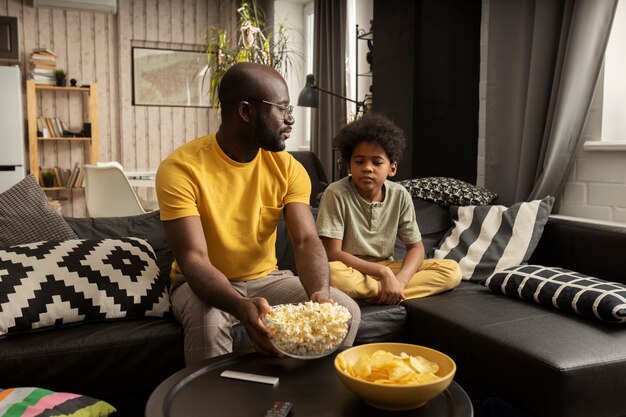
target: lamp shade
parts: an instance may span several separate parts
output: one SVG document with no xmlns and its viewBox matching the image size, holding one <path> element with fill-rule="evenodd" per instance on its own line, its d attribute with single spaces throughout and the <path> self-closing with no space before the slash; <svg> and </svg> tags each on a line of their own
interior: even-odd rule
<svg viewBox="0 0 626 417">
<path fill-rule="evenodd" d="M 313 74 L 308 74 L 306 78 L 306 82 L 305 86 L 300 93 L 297 102 L 298 106 L 307 107 L 318 107 L 319 99 L 319 94 L 318 89 L 315 85 L 315 79 Z"/>
</svg>

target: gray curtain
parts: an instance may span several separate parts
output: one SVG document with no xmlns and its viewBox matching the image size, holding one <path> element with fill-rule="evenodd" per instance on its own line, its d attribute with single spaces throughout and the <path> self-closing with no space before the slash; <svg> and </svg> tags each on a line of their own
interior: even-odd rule
<svg viewBox="0 0 626 417">
<path fill-rule="evenodd" d="M 346 26 L 347 8 L 345 0 L 315 0 L 314 20 L 314 73 L 318 87 L 344 96 L 346 95 L 345 68 L 346 42 Z M 318 108 L 312 110 L 312 126 L 311 149 L 319 158 L 328 177 L 333 181 L 338 178 L 338 171 L 335 167 L 336 157 L 332 147 L 332 140 L 339 131 L 345 124 L 346 118 L 346 110 L 345 101 L 320 92 Z"/>
<path fill-rule="evenodd" d="M 580 138 L 600 72 L 613 18 L 618 0 L 489 0 L 488 45 L 485 126 L 485 187 L 499 194 L 498 203 L 508 205 L 518 201 L 530 200 L 550 195 L 556 196 L 560 194 Z"/>
</svg>

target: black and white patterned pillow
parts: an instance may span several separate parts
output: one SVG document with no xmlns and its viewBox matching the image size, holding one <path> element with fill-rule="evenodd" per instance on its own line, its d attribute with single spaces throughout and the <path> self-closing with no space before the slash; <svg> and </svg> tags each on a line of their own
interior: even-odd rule
<svg viewBox="0 0 626 417">
<path fill-rule="evenodd" d="M 64 219 L 48 202 L 47 197 L 32 174 L 1 194 L 0 195 L 0 248 L 41 241 L 76 239 L 78 238 Z"/>
<path fill-rule="evenodd" d="M 456 260 L 459 264 L 464 280 L 481 282 L 493 273 L 503 269 L 525 263 L 531 256 L 543 232 L 554 202 L 554 197 L 529 202 L 517 203 L 508 208 L 500 205 L 459 207 L 453 206 L 450 210 L 454 225 L 434 250 L 432 258 L 444 258 Z"/>
<path fill-rule="evenodd" d="M 456 179 L 447 177 L 427 177 L 421 178 L 398 181 L 398 183 L 404 186 L 414 198 L 420 198 L 448 207 L 454 205 L 458 206 L 479 205 L 484 205 L 491 204 L 498 197 L 497 194 L 484 188 Z"/>
<path fill-rule="evenodd" d="M 561 268 L 536 265 L 525 265 L 505 269 L 490 276 L 483 284 L 493 291 L 572 313 L 607 322 L 616 323 L 626 323 L 626 286 L 619 283 L 606 281 L 580 273 Z"/>
<path fill-rule="evenodd" d="M 129 237 L 117 239 L 50 241 L 14 246 L 0 251 L 0 337 L 42 328 L 53 327 L 75 322 L 125 318 L 162 317 L 170 311 L 169 297 L 164 280 L 158 280 L 159 270 L 154 252 L 149 244 L 142 239 Z"/>
</svg>

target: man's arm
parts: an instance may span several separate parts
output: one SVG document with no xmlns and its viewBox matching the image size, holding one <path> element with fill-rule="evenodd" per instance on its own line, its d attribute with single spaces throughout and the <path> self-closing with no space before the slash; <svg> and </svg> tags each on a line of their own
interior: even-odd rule
<svg viewBox="0 0 626 417">
<path fill-rule="evenodd" d="M 310 299 L 317 302 L 325 302 L 330 300 L 328 260 L 325 251 L 317 234 L 314 220 L 309 205 L 302 203 L 288 203 L 283 210 L 286 224 L 294 249 L 297 268 L 300 280 Z"/>
<path fill-rule="evenodd" d="M 244 326 L 253 343 L 258 351 L 268 353 L 278 353 L 269 340 L 269 331 L 262 322 L 261 315 L 266 313 L 270 310 L 270 306 L 265 299 L 260 297 L 250 298 L 244 297 L 233 288 L 225 275 L 211 264 L 208 254 L 200 217 L 192 216 L 163 222 L 168 241 L 173 250 L 176 261 L 191 288 L 197 296 L 212 306 L 227 312 L 236 317 Z"/>
</svg>

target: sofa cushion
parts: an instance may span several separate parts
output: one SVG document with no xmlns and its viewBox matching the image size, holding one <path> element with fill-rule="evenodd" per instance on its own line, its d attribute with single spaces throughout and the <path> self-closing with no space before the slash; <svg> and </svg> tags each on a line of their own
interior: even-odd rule
<svg viewBox="0 0 626 417">
<path fill-rule="evenodd" d="M 0 248 L 22 244 L 50 240 L 58 240 L 77 239 L 76 235 L 61 216 L 49 203 L 45 194 L 38 184 L 33 175 L 29 175 L 21 181 L 1 194 L 0 195 Z"/>
<path fill-rule="evenodd" d="M 569 312 L 579 314 L 590 318 L 613 323 L 626 323 L 626 285 L 603 280 L 580 273 L 561 268 L 535 265 L 524 265 L 505 269 L 494 274 L 485 280 L 484 285 L 495 292 Z"/>
<path fill-rule="evenodd" d="M 454 226 L 435 250 L 432 257 L 452 259 L 458 262 L 462 272 L 463 279 L 480 282 L 493 273 L 508 267 L 522 264 L 529 259 L 541 236 L 554 202 L 554 197 L 529 202 L 517 203 L 509 207 L 499 205 L 483 206 L 451 207 L 451 216 L 454 222 Z"/>
<path fill-rule="evenodd" d="M 169 312 L 169 298 L 166 286 L 158 278 L 159 273 L 154 252 L 147 242 L 141 239 L 131 237 L 119 239 L 51 241 L 14 246 L 0 251 L 0 336 L 77 322 L 121 318 L 160 317 Z"/>
<path fill-rule="evenodd" d="M 156 211 L 139 215 L 122 217 L 102 218 L 79 218 L 65 217 L 68 224 L 80 239 L 104 239 L 109 238 L 138 237 L 147 241 L 153 249 L 157 256 L 157 263 L 161 272 L 159 277 L 167 285 L 169 285 L 169 275 L 174 257 L 166 238 L 159 211 Z"/>
<path fill-rule="evenodd" d="M 82 395 L 62 392 L 54 392 L 46 389 L 29 387 L 20 387 L 16 388 L 0 389 L 0 410 L 3 416 L 12 416 L 16 417 L 25 416 L 31 417 L 38 416 L 67 416 L 71 415 L 85 417 L 106 417 L 117 411 L 116 409 L 106 402 Z"/>
<path fill-rule="evenodd" d="M 484 188 L 453 178 L 445 177 L 426 177 L 399 181 L 411 194 L 414 198 L 421 198 L 447 207 L 454 205 L 460 206 L 475 205 L 486 205 L 491 203 L 498 197 L 497 194 Z"/>
<path fill-rule="evenodd" d="M 422 241 L 426 255 L 431 254 L 433 249 L 440 241 L 453 224 L 450 218 L 450 212 L 449 208 L 423 199 L 413 197 L 413 203 L 416 215 L 416 219 L 422 237 Z M 396 238 L 394 250 L 394 259 L 403 259 L 406 254 L 406 247 L 400 239 Z"/>
</svg>

